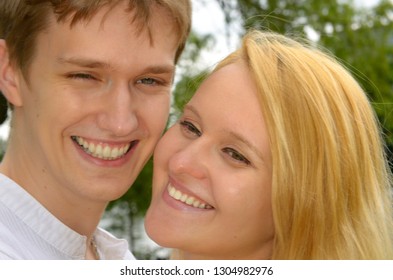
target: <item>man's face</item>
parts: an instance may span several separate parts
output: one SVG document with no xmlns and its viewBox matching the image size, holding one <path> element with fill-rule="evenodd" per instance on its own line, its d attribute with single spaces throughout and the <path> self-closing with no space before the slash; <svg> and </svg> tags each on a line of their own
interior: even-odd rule
<svg viewBox="0 0 393 280">
<path fill-rule="evenodd" d="M 130 14 L 125 12 L 125 6 L 120 6 L 110 11 L 102 11 L 89 22 L 80 22 L 70 28 L 69 22 L 59 23 L 53 20 L 48 29 L 38 36 L 36 50 L 28 75 L 28 83 L 20 77 L 20 90 L 22 105 L 14 110 L 15 125 L 13 136 L 16 140 L 20 165 L 13 171 L 15 180 L 40 199 L 48 201 L 57 197 L 71 201 L 86 200 L 105 202 L 115 199 L 124 194 L 135 179 L 148 159 L 166 124 L 169 111 L 170 91 L 174 73 L 174 61 L 177 40 L 173 25 L 164 10 L 156 7 L 151 18 L 153 44 L 145 30 L 140 34 L 135 23 L 131 23 Z"/>
</svg>

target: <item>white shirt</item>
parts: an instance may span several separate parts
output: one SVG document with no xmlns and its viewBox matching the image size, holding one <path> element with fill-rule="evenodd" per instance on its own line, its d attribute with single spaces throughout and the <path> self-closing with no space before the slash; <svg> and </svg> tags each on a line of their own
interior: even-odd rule
<svg viewBox="0 0 393 280">
<path fill-rule="evenodd" d="M 85 259 L 86 243 L 86 236 L 82 236 L 65 225 L 53 215 L 28 193 L 21 187 L 9 178 L 0 173 L 0 259 L 4 259 L 47 260 L 51 259 L 66 260 L 78 260 Z M 97 228 L 94 235 L 100 259 L 136 259 L 129 250 L 127 241 L 123 239 L 118 239 L 103 229 Z"/>
</svg>

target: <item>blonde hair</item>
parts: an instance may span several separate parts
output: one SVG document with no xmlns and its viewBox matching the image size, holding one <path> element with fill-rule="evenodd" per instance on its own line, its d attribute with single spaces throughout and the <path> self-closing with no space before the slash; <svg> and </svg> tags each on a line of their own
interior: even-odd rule
<svg viewBox="0 0 393 280">
<path fill-rule="evenodd" d="M 226 57 L 215 70 L 240 59 L 246 61 L 259 91 L 260 105 L 266 120 L 272 149 L 273 166 L 272 197 L 273 212 L 275 227 L 275 241 L 272 259 L 393 259 L 393 228 L 391 175 L 387 161 L 378 121 L 365 93 L 349 72 L 336 60 L 322 51 L 284 36 L 267 32 L 251 31 L 244 37 L 241 49 Z"/>
</svg>

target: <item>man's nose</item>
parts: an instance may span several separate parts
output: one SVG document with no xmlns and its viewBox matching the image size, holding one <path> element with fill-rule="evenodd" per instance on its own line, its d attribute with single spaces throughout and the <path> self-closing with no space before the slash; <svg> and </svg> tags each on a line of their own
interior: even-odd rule
<svg viewBox="0 0 393 280">
<path fill-rule="evenodd" d="M 139 125 L 137 105 L 138 105 L 129 88 L 125 86 L 122 87 L 118 86 L 109 93 L 107 97 L 103 100 L 102 109 L 98 118 L 99 125 L 101 129 L 108 131 L 115 136 L 125 136 L 129 134 L 135 130 Z"/>
</svg>

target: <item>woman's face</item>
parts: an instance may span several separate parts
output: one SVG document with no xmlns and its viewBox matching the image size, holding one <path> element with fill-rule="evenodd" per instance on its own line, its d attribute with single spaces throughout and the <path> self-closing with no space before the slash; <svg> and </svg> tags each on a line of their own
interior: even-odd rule
<svg viewBox="0 0 393 280">
<path fill-rule="evenodd" d="M 185 107 L 182 117 L 161 139 L 155 151 L 154 162 L 153 194 L 152 201 L 145 220 L 146 230 L 152 239 L 164 247 L 177 248 L 185 252 L 185 258 L 204 259 L 261 259 L 270 258 L 274 232 L 271 201 L 272 159 L 266 126 L 257 95 L 257 90 L 245 64 L 240 61 L 224 67 L 211 75 L 201 86 L 193 98 Z"/>
</svg>

